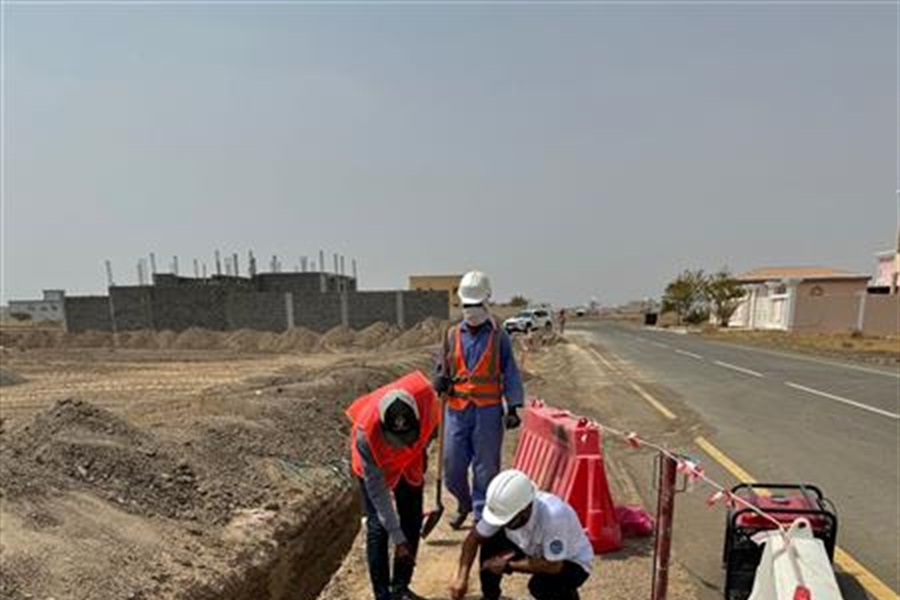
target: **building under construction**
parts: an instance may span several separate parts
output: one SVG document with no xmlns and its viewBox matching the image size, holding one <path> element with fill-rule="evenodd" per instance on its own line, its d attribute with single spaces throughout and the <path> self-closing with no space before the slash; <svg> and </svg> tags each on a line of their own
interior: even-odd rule
<svg viewBox="0 0 900 600">
<path fill-rule="evenodd" d="M 448 319 L 447 292 L 411 290 L 358 291 L 356 278 L 338 273 L 314 272 L 270 272 L 248 275 L 214 275 L 210 277 L 184 277 L 173 274 L 154 274 L 150 285 L 110 285 L 106 296 L 66 296 L 64 303 L 65 327 L 70 333 L 90 330 L 127 331 L 147 329 L 180 331 L 192 327 L 220 330 L 248 329 L 278 331 L 300 326 L 322 332 L 339 325 L 360 329 L 379 321 L 395 324 L 404 329 L 430 317 Z"/>
</svg>

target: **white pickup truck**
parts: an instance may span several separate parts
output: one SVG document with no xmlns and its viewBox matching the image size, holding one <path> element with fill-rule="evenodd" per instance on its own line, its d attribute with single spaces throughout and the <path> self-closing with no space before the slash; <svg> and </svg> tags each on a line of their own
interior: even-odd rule
<svg viewBox="0 0 900 600">
<path fill-rule="evenodd" d="M 508 333 L 517 332 L 525 332 L 541 330 L 549 330 L 553 327 L 551 314 L 549 310 L 541 308 L 523 310 L 514 316 L 507 319 L 503 322 L 503 327 Z"/>
</svg>

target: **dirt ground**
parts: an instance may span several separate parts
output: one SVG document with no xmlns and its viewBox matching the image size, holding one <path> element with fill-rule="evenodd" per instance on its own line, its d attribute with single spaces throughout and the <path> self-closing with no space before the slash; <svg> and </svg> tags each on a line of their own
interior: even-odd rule
<svg viewBox="0 0 900 600">
<path fill-rule="evenodd" d="M 82 334 L 75 339 L 56 332 L 26 339 L 4 336 L 2 354 L 5 385 L 0 392 L 0 599 L 203 599 L 314 598 L 323 585 L 321 600 L 361 600 L 371 598 L 363 554 L 357 491 L 347 465 L 345 407 L 354 398 L 414 368 L 426 369 L 444 323 L 429 323 L 402 333 L 382 323 L 360 332 L 336 329 L 321 336 L 300 330 L 281 334 L 188 332 L 137 333 L 115 339 L 101 334 Z M 578 347 L 550 335 L 516 342 L 529 392 L 574 411 L 587 410 L 596 400 L 598 371 Z M 651 542 L 632 539 L 622 551 L 598 557 L 583 596 L 621 599 L 647 597 L 650 583 Z M 444 598 L 463 535 L 446 528 L 446 520 L 422 549 L 413 587 L 427 598 Z M 616 503 L 640 503 L 637 493 L 611 451 L 607 466 Z M 671 598 L 694 599 L 693 584 L 677 566 L 672 573 Z M 517 577 L 505 588 L 509 597 L 527 597 L 525 578 Z M 511 462 L 517 436 L 512 435 L 506 444 L 507 464 Z M 477 577 L 472 580 L 472 598 L 477 594 Z"/>
<path fill-rule="evenodd" d="M 342 559 L 356 532 L 356 502 L 346 464 L 347 421 L 342 412 L 354 398 L 414 368 L 428 368 L 430 344 L 441 324 L 429 324 L 400 333 L 385 326 L 348 334 L 337 340 L 322 336 L 286 351 L 228 349 L 226 335 L 190 330 L 175 337 L 174 347 L 159 348 L 159 334 L 138 333 L 139 347 L 108 346 L 104 335 L 90 335 L 91 347 L 76 347 L 58 332 L 25 332 L 30 338 L 2 348 L 4 383 L 0 397 L 0 599 L 13 600 L 29 598 L 82 599 L 190 599 L 311 598 Z M 298 331 L 280 335 L 282 344 Z"/>
<path fill-rule="evenodd" d="M 750 331 L 710 328 L 703 330 L 702 336 L 716 340 L 786 350 L 856 361 L 888 365 L 900 365 L 900 337 L 872 337 L 846 333 L 825 334 L 776 331 Z"/>
<path fill-rule="evenodd" d="M 549 343 L 527 353 L 520 347 L 519 361 L 526 366 L 526 385 L 528 394 L 543 398 L 550 404 L 584 414 L 593 414 L 597 409 L 598 391 L 605 383 L 596 364 L 581 347 L 559 342 L 558 336 L 550 336 Z M 593 574 L 582 589 L 582 598 L 601 598 L 612 600 L 633 600 L 650 597 L 652 565 L 652 539 L 626 539 L 622 550 L 595 557 Z M 461 544 L 467 532 L 455 532 L 448 527 L 446 515 L 438 527 L 421 547 L 412 586 L 416 593 L 430 599 L 448 598 L 447 588 L 455 572 Z M 364 531 L 362 528 L 342 565 L 317 600 L 368 600 L 372 597 L 364 555 Z M 607 475 L 616 504 L 643 504 L 629 475 L 616 459 L 616 451 L 607 453 Z M 678 600 L 693 600 L 696 596 L 696 588 L 692 579 L 677 563 L 670 570 L 669 597 Z M 530 598 L 527 590 L 527 577 L 521 575 L 504 578 L 504 598 Z M 505 466 L 512 466 L 518 436 L 514 433 L 504 442 Z M 477 566 L 470 582 L 469 598 L 479 598 Z M 455 507 L 452 497 L 445 491 L 444 500 L 449 516 Z M 426 506 L 432 506 L 433 482 L 429 481 L 426 491 Z M 653 513 L 654 507 L 646 507 Z"/>
</svg>

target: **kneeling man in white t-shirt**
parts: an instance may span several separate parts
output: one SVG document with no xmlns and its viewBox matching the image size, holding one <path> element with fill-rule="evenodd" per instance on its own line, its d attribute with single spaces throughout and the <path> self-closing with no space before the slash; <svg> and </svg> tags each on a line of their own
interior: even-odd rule
<svg viewBox="0 0 900 600">
<path fill-rule="evenodd" d="M 563 500 L 551 494 L 537 491 L 533 482 L 522 472 L 512 469 L 499 473 L 488 486 L 482 519 L 470 533 L 463 544 L 457 575 L 449 589 L 452 600 L 462 600 L 467 592 L 470 572 L 480 546 L 482 593 L 484 600 L 498 600 L 501 595 L 501 582 L 503 575 L 514 573 L 530 573 L 529 588 L 532 596 L 539 600 L 579 600 L 578 590 L 590 575 L 593 556 L 592 547 L 573 508 Z"/>
</svg>

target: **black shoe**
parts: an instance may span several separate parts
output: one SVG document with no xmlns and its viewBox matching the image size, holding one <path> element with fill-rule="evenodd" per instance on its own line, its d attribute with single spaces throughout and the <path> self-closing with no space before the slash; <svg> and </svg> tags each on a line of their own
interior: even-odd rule
<svg viewBox="0 0 900 600">
<path fill-rule="evenodd" d="M 449 522 L 449 526 L 454 530 L 460 530 L 464 525 L 469 515 L 469 511 L 459 511 Z"/>
<path fill-rule="evenodd" d="M 408 588 L 403 589 L 392 592 L 391 600 L 426 600 L 425 598 L 420 596 Z"/>
</svg>

